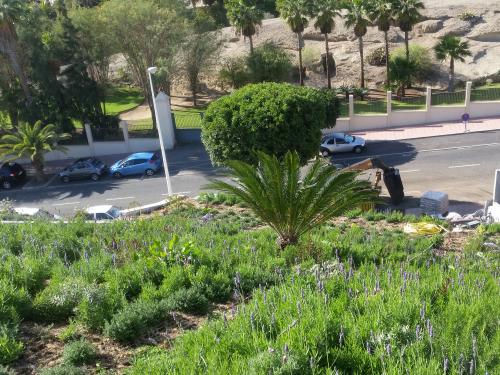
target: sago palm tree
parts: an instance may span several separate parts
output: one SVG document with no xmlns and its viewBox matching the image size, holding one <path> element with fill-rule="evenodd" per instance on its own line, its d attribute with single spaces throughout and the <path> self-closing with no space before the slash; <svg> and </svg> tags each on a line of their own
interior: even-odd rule
<svg viewBox="0 0 500 375">
<path fill-rule="evenodd" d="M 226 0 L 225 4 L 228 19 L 238 33 L 249 39 L 250 48 L 250 52 L 252 55 L 254 50 L 253 41 L 253 37 L 256 33 L 257 27 L 261 25 L 265 14 L 256 5 L 255 0 Z"/>
<path fill-rule="evenodd" d="M 405 87 L 412 79 L 417 67 L 415 62 L 399 56 L 395 56 L 390 62 L 390 81 L 397 85 L 397 96 L 400 98 L 405 96 Z"/>
<path fill-rule="evenodd" d="M 232 179 L 231 183 L 218 180 L 212 184 L 213 188 L 232 194 L 241 199 L 259 218 L 273 229 L 278 235 L 278 245 L 282 249 L 289 245 L 296 244 L 301 236 L 316 227 L 341 214 L 362 204 L 376 201 L 376 194 L 368 181 L 356 179 L 357 173 L 338 170 L 324 161 L 319 159 L 307 167 L 305 173 L 301 176 L 300 157 L 296 152 L 289 151 L 281 162 L 274 156 L 270 156 L 261 152 L 257 153 L 258 162 L 256 166 L 239 161 L 227 162 Z"/>
<path fill-rule="evenodd" d="M 347 13 L 345 17 L 345 24 L 347 28 L 353 27 L 355 36 L 358 38 L 359 48 L 361 63 L 361 73 L 360 82 L 361 88 L 365 88 L 364 63 L 364 53 L 363 38 L 366 34 L 368 25 L 370 25 L 370 22 L 368 14 L 368 0 L 348 0 L 345 4 L 345 9 L 347 9 Z"/>
<path fill-rule="evenodd" d="M 26 2 L 25 0 L 0 0 L 0 53 L 7 57 L 12 70 L 18 78 L 25 97 L 28 104 L 32 103 L 32 98 L 24 71 L 19 57 L 18 50 L 17 34 L 15 26 L 15 22 L 21 17 L 26 10 L 25 6 Z"/>
<path fill-rule="evenodd" d="M 329 42 L 328 35 L 332 32 L 335 25 L 335 17 L 340 15 L 340 9 L 339 11 L 340 3 L 338 0 L 314 0 L 314 16 L 316 17 L 316 21 L 314 25 L 317 30 L 318 28 L 325 38 L 326 65 L 326 72 L 328 84 L 328 88 L 331 89 L 331 74 L 329 64 Z"/>
<path fill-rule="evenodd" d="M 64 152 L 66 148 L 57 144 L 58 141 L 70 138 L 70 134 L 58 134 L 54 125 L 51 124 L 43 126 L 41 121 L 37 121 L 33 126 L 27 123 L 20 124 L 16 132 L 3 135 L 0 139 L 0 156 L 8 161 L 20 158 L 29 158 L 35 171 L 37 180 L 39 181 L 43 180 L 44 170 L 44 157 L 45 153 L 58 150 Z"/>
<path fill-rule="evenodd" d="M 276 0 L 276 6 L 281 18 L 285 20 L 293 32 L 297 35 L 298 41 L 299 67 L 299 75 L 300 85 L 304 86 L 304 79 L 302 57 L 302 51 L 303 47 L 302 43 L 302 34 L 308 23 L 308 19 L 313 13 L 313 0 Z"/>
<path fill-rule="evenodd" d="M 392 2 L 394 5 L 393 10 L 395 19 L 398 26 L 405 34 L 405 38 L 406 58 L 409 59 L 410 58 L 409 45 L 409 32 L 412 31 L 414 25 L 420 21 L 422 16 L 421 17 L 420 10 L 426 8 L 421 0 L 396 0 Z"/>
<path fill-rule="evenodd" d="M 390 29 L 393 18 L 393 0 L 374 0 L 370 7 L 370 17 L 373 23 L 377 25 L 378 29 L 384 33 L 385 48 L 386 66 L 386 82 L 389 86 L 390 83 L 389 74 L 389 62 L 390 56 L 389 49 L 388 32 Z"/>
<path fill-rule="evenodd" d="M 466 41 L 462 41 L 458 38 L 454 36 L 447 35 L 434 47 L 436 58 L 442 61 L 449 59 L 450 60 L 449 73 L 449 77 L 448 92 L 454 92 L 455 70 L 455 61 L 457 60 L 463 62 L 465 61 L 465 57 L 473 55 L 469 49 L 469 43 Z"/>
</svg>

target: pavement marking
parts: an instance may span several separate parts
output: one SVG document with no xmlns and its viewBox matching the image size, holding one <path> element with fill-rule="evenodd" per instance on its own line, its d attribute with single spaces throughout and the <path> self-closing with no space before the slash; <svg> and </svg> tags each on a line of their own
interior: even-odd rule
<svg viewBox="0 0 500 375">
<path fill-rule="evenodd" d="M 188 195 L 192 193 L 189 191 L 185 191 L 183 192 L 176 192 L 172 194 L 183 195 Z M 168 196 L 170 194 L 165 193 L 160 195 L 164 196 Z"/>
<path fill-rule="evenodd" d="M 53 204 L 53 206 L 59 206 L 74 205 L 80 204 L 80 202 L 69 202 L 65 203 Z"/>
<path fill-rule="evenodd" d="M 408 170 L 400 171 L 400 173 L 409 173 L 420 172 L 420 171 L 419 169 L 416 169 L 412 170 Z"/>
<path fill-rule="evenodd" d="M 447 167 L 450 169 L 457 168 L 462 168 L 471 167 L 480 166 L 480 164 L 470 164 L 466 165 L 461 165 L 451 166 Z"/>
<path fill-rule="evenodd" d="M 132 199 L 136 198 L 132 196 L 130 197 L 125 197 L 113 198 L 109 198 L 105 200 L 107 201 L 111 201 L 126 200 Z"/>
</svg>

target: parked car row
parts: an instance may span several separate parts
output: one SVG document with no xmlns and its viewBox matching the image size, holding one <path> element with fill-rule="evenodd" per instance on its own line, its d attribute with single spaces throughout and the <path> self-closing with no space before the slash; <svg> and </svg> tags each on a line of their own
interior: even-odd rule
<svg viewBox="0 0 500 375">
<path fill-rule="evenodd" d="M 151 152 L 133 153 L 126 158 L 117 161 L 109 168 L 101 161 L 95 158 L 87 158 L 79 159 L 59 173 L 59 178 L 64 182 L 68 182 L 72 180 L 83 179 L 89 179 L 96 181 L 108 174 L 115 178 L 119 178 L 131 175 L 143 175 L 152 176 L 160 170 L 162 166 L 162 161 L 156 153 Z"/>
</svg>

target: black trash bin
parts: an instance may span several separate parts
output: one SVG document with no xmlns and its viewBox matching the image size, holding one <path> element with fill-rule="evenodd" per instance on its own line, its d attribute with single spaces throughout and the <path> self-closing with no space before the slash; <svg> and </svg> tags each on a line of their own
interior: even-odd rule
<svg viewBox="0 0 500 375">
<path fill-rule="evenodd" d="M 404 198 L 404 190 L 400 174 L 398 169 L 392 167 L 387 170 L 384 173 L 383 179 L 388 191 L 391 198 L 392 203 L 396 205 L 400 204 Z"/>
</svg>

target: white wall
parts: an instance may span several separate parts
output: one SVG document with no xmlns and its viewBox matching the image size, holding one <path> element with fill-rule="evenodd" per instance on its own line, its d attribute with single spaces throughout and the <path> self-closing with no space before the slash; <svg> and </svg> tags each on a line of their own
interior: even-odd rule
<svg viewBox="0 0 500 375">
<path fill-rule="evenodd" d="M 500 102 L 471 102 L 469 106 L 469 112 L 472 118 L 487 117 L 495 116 L 500 114 Z"/>
</svg>

